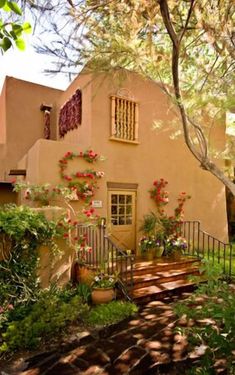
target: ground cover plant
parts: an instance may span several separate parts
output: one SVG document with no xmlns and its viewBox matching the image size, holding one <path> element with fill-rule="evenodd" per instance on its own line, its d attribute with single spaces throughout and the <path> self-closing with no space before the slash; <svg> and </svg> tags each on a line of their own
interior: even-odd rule
<svg viewBox="0 0 235 375">
<path fill-rule="evenodd" d="M 189 350 L 197 349 L 201 354 L 200 358 L 187 374 L 215 374 L 219 373 L 234 374 L 235 370 L 235 322 L 234 318 L 235 314 L 235 290 L 234 285 L 230 285 L 222 280 L 220 276 L 219 267 L 206 265 L 208 282 L 199 286 L 196 292 L 187 300 L 178 302 L 175 307 L 175 312 L 180 318 L 185 317 L 189 323 L 186 327 L 178 326 L 177 331 L 183 335 L 186 335 L 189 342 Z"/>
<path fill-rule="evenodd" d="M 37 301 L 29 306 L 23 305 L 15 309 L 12 309 L 5 314 L 5 321 L 3 321 L 0 327 L 1 337 L 0 342 L 2 341 L 0 348 L 0 352 L 14 351 L 21 349 L 32 349 L 36 347 L 44 340 L 53 337 L 57 334 L 69 324 L 76 321 L 88 312 L 88 305 L 83 302 L 81 297 L 74 290 L 74 293 L 55 293 L 55 289 L 50 289 L 52 290 L 41 292 L 38 296 Z"/>
<path fill-rule="evenodd" d="M 88 304 L 90 292 L 88 286 L 80 284 L 76 287 L 69 286 L 64 289 L 58 289 L 55 285 L 47 290 L 39 291 L 37 297 L 36 302 L 28 304 L 25 303 L 9 309 L 5 309 L 0 315 L 0 355 L 6 353 L 12 353 L 21 350 L 31 350 L 39 347 L 45 345 L 46 340 L 51 339 L 60 341 L 62 333 L 65 333 L 72 323 L 74 327 L 81 328 L 87 327 L 92 329 L 102 327 L 116 323 L 136 313 L 137 309 L 136 305 L 132 303 L 123 301 L 114 301 L 108 304 L 93 307 Z"/>
<path fill-rule="evenodd" d="M 91 326 L 104 326 L 116 323 L 138 312 L 138 308 L 134 303 L 121 301 L 113 301 L 107 304 L 102 304 L 97 306 L 93 308 L 85 318 L 86 323 Z"/>
</svg>

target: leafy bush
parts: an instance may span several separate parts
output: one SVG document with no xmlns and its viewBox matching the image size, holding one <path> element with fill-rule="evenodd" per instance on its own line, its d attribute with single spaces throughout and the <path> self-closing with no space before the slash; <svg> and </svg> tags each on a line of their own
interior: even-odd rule
<svg viewBox="0 0 235 375">
<path fill-rule="evenodd" d="M 91 289 L 87 284 L 79 283 L 76 288 L 76 292 L 81 298 L 84 303 L 89 303 L 91 300 Z"/>
<path fill-rule="evenodd" d="M 120 301 L 113 301 L 107 304 L 102 304 L 95 307 L 90 311 L 88 315 L 85 319 L 86 323 L 92 326 L 103 326 L 111 324 L 116 323 L 136 313 L 138 310 L 137 306 L 133 303 Z"/>
<path fill-rule="evenodd" d="M 53 242 L 53 239 L 62 235 L 60 227 L 53 221 L 48 221 L 42 213 L 38 213 L 26 206 L 7 205 L 0 209 L 0 253 L 3 258 L 0 262 L 0 307 L 5 308 L 6 305 L 20 303 L 23 301 L 31 301 L 38 288 L 38 279 L 36 274 L 39 257 L 37 249 L 39 245 L 44 243 Z"/>
<path fill-rule="evenodd" d="M 77 290 L 71 291 L 70 297 L 68 297 L 68 291 L 60 291 L 53 295 L 52 290 L 47 291 L 42 291 L 39 296 L 38 301 L 30 306 L 19 307 L 9 312 L 7 321 L 2 328 L 2 344 L 0 347 L 0 351 L 5 352 L 20 349 L 29 349 L 38 346 L 42 339 L 53 336 L 59 332 L 70 323 L 75 321 L 87 314 L 88 310 L 88 306 L 82 302 L 81 296 L 76 295 L 72 295 Z M 64 299 L 64 292 L 66 296 Z"/>
</svg>

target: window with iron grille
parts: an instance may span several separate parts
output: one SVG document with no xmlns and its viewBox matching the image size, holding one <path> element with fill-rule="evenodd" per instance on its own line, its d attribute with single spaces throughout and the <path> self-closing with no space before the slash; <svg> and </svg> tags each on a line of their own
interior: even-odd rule
<svg viewBox="0 0 235 375">
<path fill-rule="evenodd" d="M 138 103 L 132 100 L 117 96 L 112 96 L 111 99 L 111 139 L 117 139 L 132 142 L 137 141 L 138 137 Z"/>
</svg>

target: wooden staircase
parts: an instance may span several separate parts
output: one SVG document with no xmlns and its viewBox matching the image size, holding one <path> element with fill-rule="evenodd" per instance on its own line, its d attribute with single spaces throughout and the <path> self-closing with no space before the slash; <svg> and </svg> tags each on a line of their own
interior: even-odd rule
<svg viewBox="0 0 235 375">
<path fill-rule="evenodd" d="M 195 285 L 189 278 L 191 276 L 199 275 L 200 261 L 198 258 L 192 257 L 182 257 L 176 260 L 169 258 L 163 257 L 152 261 L 148 261 L 141 259 L 136 259 L 133 266 L 133 287 L 130 293 L 130 296 L 137 304 L 144 303 L 150 300 L 161 299 L 167 296 L 178 294 L 194 289 Z"/>
</svg>

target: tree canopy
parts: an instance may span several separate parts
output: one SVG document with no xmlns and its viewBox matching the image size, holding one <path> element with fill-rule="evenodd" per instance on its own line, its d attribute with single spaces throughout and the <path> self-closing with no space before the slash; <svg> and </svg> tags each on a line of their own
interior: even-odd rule
<svg viewBox="0 0 235 375">
<path fill-rule="evenodd" d="M 80 1 L 64 0 L 54 4 L 54 9 L 48 9 L 48 23 L 44 22 L 45 32 L 52 31 L 53 35 L 47 45 L 40 44 L 38 51 L 42 53 L 49 53 L 54 56 L 57 66 L 54 71 L 62 71 L 72 73 L 77 73 L 79 65 L 85 65 L 92 70 L 107 71 L 114 67 L 124 67 L 162 83 L 166 93 L 178 108 L 179 117 L 186 144 L 203 169 L 210 171 L 229 188 L 235 196 L 235 185 L 218 167 L 214 160 L 215 156 L 222 158 L 235 155 L 234 143 L 229 149 L 217 150 L 211 141 L 214 128 L 225 121 L 226 111 L 235 112 L 235 99 L 234 95 L 235 83 L 235 4 L 229 0 L 94 0 Z"/>
<path fill-rule="evenodd" d="M 12 1 L 4 0 L 0 0 L 0 51 L 5 52 L 13 46 L 15 46 L 20 50 L 25 50 L 25 43 L 23 37 L 22 37 L 24 33 L 31 33 L 31 26 L 29 22 L 21 22 L 22 16 L 22 10 L 16 2 Z"/>
</svg>

